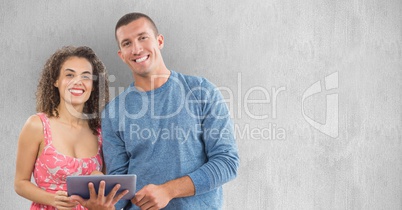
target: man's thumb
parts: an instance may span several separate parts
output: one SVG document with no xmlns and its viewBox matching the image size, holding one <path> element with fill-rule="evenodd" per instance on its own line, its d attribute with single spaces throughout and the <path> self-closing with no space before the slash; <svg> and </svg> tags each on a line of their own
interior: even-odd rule
<svg viewBox="0 0 402 210">
<path fill-rule="evenodd" d="M 81 197 L 77 195 L 73 195 L 69 197 L 71 198 L 70 199 L 74 202 L 77 202 L 81 204 L 83 207 L 84 205 L 86 200 L 85 200 Z"/>
</svg>

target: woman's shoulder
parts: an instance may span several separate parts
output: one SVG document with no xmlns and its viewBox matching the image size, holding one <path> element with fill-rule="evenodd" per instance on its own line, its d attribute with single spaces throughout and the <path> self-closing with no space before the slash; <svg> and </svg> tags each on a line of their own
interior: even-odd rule
<svg viewBox="0 0 402 210">
<path fill-rule="evenodd" d="M 20 133 L 19 140 L 20 143 L 22 144 L 34 146 L 40 144 L 44 138 L 44 132 L 42 122 L 39 116 L 37 115 L 31 115 L 26 121 Z"/>
<path fill-rule="evenodd" d="M 41 119 L 39 115 L 35 114 L 36 115 L 31 115 L 26 121 L 23 130 L 24 130 L 34 135 L 36 134 L 39 135 L 43 133 L 43 124 Z"/>
</svg>

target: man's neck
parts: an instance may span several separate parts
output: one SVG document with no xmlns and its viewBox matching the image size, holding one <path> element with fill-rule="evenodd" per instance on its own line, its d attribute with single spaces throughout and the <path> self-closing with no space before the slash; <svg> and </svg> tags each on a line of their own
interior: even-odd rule
<svg viewBox="0 0 402 210">
<path fill-rule="evenodd" d="M 159 72 L 155 74 L 143 76 L 138 75 L 134 75 L 135 85 L 136 88 L 142 91 L 149 91 L 154 90 L 160 87 L 167 82 L 172 72 L 167 69 L 163 69 L 165 70 Z"/>
</svg>

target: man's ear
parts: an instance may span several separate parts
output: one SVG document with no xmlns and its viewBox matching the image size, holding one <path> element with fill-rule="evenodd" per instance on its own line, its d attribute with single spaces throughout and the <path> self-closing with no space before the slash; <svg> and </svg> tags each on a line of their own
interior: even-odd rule
<svg viewBox="0 0 402 210">
<path fill-rule="evenodd" d="M 124 57 L 120 49 L 119 49 L 117 53 L 120 58 L 121 58 L 123 62 L 125 62 Z"/>
<path fill-rule="evenodd" d="M 159 34 L 157 37 L 158 45 L 159 49 L 162 49 L 164 46 L 164 38 L 162 34 Z"/>
</svg>

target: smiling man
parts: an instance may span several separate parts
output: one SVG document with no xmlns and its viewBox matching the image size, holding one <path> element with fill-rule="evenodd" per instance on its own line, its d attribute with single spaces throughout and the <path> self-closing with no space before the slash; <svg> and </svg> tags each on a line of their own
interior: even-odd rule
<svg viewBox="0 0 402 210">
<path fill-rule="evenodd" d="M 102 122 L 102 131 L 104 142 L 103 150 L 108 174 L 134 174 L 138 176 L 137 187 L 138 191 L 131 201 L 121 201 L 116 204 L 116 209 L 217 209 L 221 209 L 223 201 L 222 185 L 236 177 L 239 164 L 239 158 L 233 130 L 233 124 L 230 118 L 228 109 L 221 94 L 214 85 L 204 78 L 185 75 L 168 69 L 165 65 L 161 53 L 164 43 L 164 37 L 159 33 L 155 24 L 148 16 L 140 13 L 129 13 L 120 18 L 116 25 L 115 34 L 119 48 L 118 55 L 131 69 L 134 80 L 130 87 L 108 104 L 104 111 L 104 118 Z"/>
</svg>

